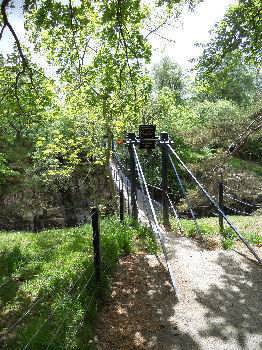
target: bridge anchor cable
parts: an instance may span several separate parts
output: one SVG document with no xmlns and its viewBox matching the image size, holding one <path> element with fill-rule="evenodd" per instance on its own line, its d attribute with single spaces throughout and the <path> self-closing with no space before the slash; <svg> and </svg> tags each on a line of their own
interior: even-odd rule
<svg viewBox="0 0 262 350">
<path fill-rule="evenodd" d="M 240 239 L 246 246 L 256 259 L 258 263 L 262 265 L 262 261 L 261 259 L 256 252 L 249 244 L 236 227 L 228 218 L 225 214 L 220 208 L 218 204 L 210 195 L 200 182 L 197 179 L 191 171 L 181 159 L 179 156 L 172 147 L 168 144 L 166 146 L 171 154 L 173 155 L 186 171 L 194 181 L 218 212 L 218 213 L 222 215 L 224 219 L 231 228 L 238 236 Z"/>
</svg>

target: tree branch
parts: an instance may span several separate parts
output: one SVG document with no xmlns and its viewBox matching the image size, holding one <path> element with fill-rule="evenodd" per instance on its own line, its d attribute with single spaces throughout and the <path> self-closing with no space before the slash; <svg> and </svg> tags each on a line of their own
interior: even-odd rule
<svg viewBox="0 0 262 350">
<path fill-rule="evenodd" d="M 232 155 L 233 154 L 237 152 L 240 148 L 244 146 L 247 141 L 249 136 L 258 131 L 262 129 L 262 110 L 260 110 L 253 114 L 253 119 L 246 128 L 246 129 L 239 137 L 237 141 L 229 146 L 228 153 Z"/>
<path fill-rule="evenodd" d="M 0 39 L 1 41 L 2 37 L 4 30 L 6 26 L 6 25 L 5 23 L 1 29 L 0 34 Z"/>
<path fill-rule="evenodd" d="M 150 35 L 152 34 L 161 38 L 162 39 L 167 41 L 171 43 L 176 43 L 176 41 L 172 39 L 166 37 L 156 32 L 156 30 L 151 30 L 151 29 L 148 25 L 146 30 L 150 31 L 149 32 L 145 37 L 146 38 Z"/>
<path fill-rule="evenodd" d="M 17 74 L 15 86 L 16 86 L 16 91 L 18 87 L 18 81 L 21 75 L 25 73 L 25 69 L 27 68 L 29 72 L 30 79 L 32 86 L 36 93 L 37 94 L 38 94 L 36 89 L 34 85 L 33 78 L 32 70 L 29 65 L 26 57 L 23 51 L 21 44 L 15 31 L 9 21 L 7 15 L 7 8 L 11 0 L 3 0 L 1 6 L 1 14 L 3 18 L 3 23 L 4 23 L 0 33 L 0 40 L 2 37 L 3 32 L 5 28 L 6 27 L 7 27 L 11 33 L 15 41 L 16 46 L 20 57 L 22 61 L 22 71 L 21 71 Z"/>
<path fill-rule="evenodd" d="M 10 2 L 10 0 L 3 0 L 1 6 L 1 12 L 3 19 L 3 23 L 4 23 L 2 28 L 1 31 L 0 40 L 2 37 L 3 32 L 6 26 L 8 28 L 12 35 L 15 41 L 22 63 L 25 67 L 28 67 L 28 62 L 26 57 L 23 52 L 20 42 L 13 28 L 8 19 L 6 9 Z"/>
<path fill-rule="evenodd" d="M 136 87 L 133 81 L 133 75 L 129 61 L 128 48 L 127 42 L 126 41 L 124 32 L 122 26 L 122 21 L 121 4 L 121 0 L 118 0 L 117 3 L 117 19 L 120 35 L 121 38 L 122 36 L 122 41 L 120 37 L 120 42 L 124 41 L 123 42 L 124 50 L 126 59 L 126 63 L 128 67 L 129 71 L 130 78 L 132 86 L 133 86 L 135 102 L 137 100 L 137 96 Z"/>
<path fill-rule="evenodd" d="M 166 24 L 167 24 L 167 22 L 169 18 L 168 16 L 166 19 L 157 26 L 150 30 L 146 36 L 145 37 L 146 40 L 151 34 L 155 34 L 155 32 L 156 32 L 162 27 Z"/>
</svg>

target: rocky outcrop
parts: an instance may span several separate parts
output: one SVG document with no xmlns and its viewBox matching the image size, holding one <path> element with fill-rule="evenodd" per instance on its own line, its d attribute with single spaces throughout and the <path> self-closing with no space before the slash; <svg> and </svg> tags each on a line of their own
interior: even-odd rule
<svg viewBox="0 0 262 350">
<path fill-rule="evenodd" d="M 101 167 L 94 172 L 88 174 L 84 173 L 75 175 L 71 180 L 70 185 L 66 188 L 55 189 L 45 188 L 40 186 L 34 189 L 27 186 L 21 190 L 12 192 L 12 187 L 9 192 L 2 196 L 0 204 L 0 230 L 23 230 L 38 231 L 49 228 L 59 228 L 67 226 L 73 226 L 87 222 L 90 214 L 90 208 L 95 205 L 101 205 L 105 207 L 106 211 L 111 211 L 113 206 L 112 202 L 114 198 L 110 184 L 111 180 L 109 174 L 106 169 Z"/>
</svg>

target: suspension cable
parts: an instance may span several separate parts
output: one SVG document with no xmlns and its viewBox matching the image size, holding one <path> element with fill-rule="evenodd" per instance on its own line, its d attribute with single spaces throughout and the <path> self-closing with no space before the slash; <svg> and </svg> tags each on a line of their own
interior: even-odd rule
<svg viewBox="0 0 262 350">
<path fill-rule="evenodd" d="M 184 197 L 191 215 L 195 225 L 197 233 L 200 234 L 200 229 L 198 224 L 197 221 L 196 217 L 189 200 L 187 196 L 186 191 L 181 178 L 180 177 L 176 167 L 170 155 L 171 154 L 168 154 L 169 158 L 170 161 L 179 185 L 181 193 Z"/>
<path fill-rule="evenodd" d="M 228 224 L 250 251 L 261 265 L 262 265 L 262 261 L 254 249 L 253 249 L 235 226 L 228 218 L 225 214 L 220 208 L 216 201 L 211 197 L 207 191 L 203 186 L 197 179 L 182 160 L 179 156 L 173 149 L 170 145 L 167 145 L 168 150 L 174 155 L 177 160 L 183 167 L 198 186 L 207 198 L 212 204 L 216 209 L 223 217 Z"/>
<path fill-rule="evenodd" d="M 225 192 L 224 195 L 234 201 L 249 207 L 254 208 L 262 208 L 262 206 L 254 204 L 249 203 L 242 200 L 236 198 L 230 194 L 229 194 Z"/>
<path fill-rule="evenodd" d="M 134 144 L 132 144 L 132 150 L 134 153 L 135 163 L 136 161 L 139 172 L 138 173 L 141 178 L 143 185 L 144 190 L 146 194 L 152 214 L 154 222 L 155 230 L 152 228 L 153 232 L 157 231 L 157 235 L 160 241 L 160 242 L 164 256 L 170 276 L 173 287 L 176 293 L 177 298 L 178 296 L 177 289 L 174 275 L 170 264 L 168 260 L 168 256 L 167 251 L 165 245 L 165 241 L 160 228 L 156 215 L 154 207 L 152 203 L 152 201 L 145 178 L 136 150 Z"/>
<path fill-rule="evenodd" d="M 152 230 L 153 232 L 154 230 L 152 226 L 151 220 L 150 218 L 152 214 L 152 212 L 147 202 L 147 198 L 144 187 L 140 174 L 140 172 L 137 166 L 137 162 L 136 164 L 137 174 L 139 175 L 138 178 L 139 183 L 142 191 L 138 190 L 138 197 L 141 193 L 142 203 L 143 210 L 145 214 L 145 219 L 146 217 Z M 137 203 L 139 207 L 139 199 Z M 148 184 L 147 185 L 148 187 Z"/>
<path fill-rule="evenodd" d="M 228 189 L 229 191 L 234 192 L 239 191 L 239 189 L 234 189 L 230 187 L 225 184 L 224 183 L 224 187 Z M 246 194 L 253 195 L 254 195 L 258 194 L 247 190 L 242 190 L 240 191 Z M 262 191 L 262 187 L 261 189 L 252 189 L 255 191 Z"/>
<path fill-rule="evenodd" d="M 168 193 L 166 193 L 167 197 L 168 200 L 171 208 L 175 216 L 178 226 L 179 232 L 182 233 L 182 226 L 181 226 L 179 214 L 175 208 L 173 203 Z"/>
<path fill-rule="evenodd" d="M 224 204 L 224 208 L 228 209 L 228 210 L 233 212 L 236 213 L 241 214 L 245 216 L 251 216 L 251 214 L 246 212 L 242 211 L 239 210 L 228 206 Z"/>
</svg>

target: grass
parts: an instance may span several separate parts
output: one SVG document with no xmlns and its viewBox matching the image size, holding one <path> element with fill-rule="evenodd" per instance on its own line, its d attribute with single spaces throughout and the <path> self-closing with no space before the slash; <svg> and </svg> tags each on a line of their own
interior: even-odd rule
<svg viewBox="0 0 262 350">
<path fill-rule="evenodd" d="M 198 228 L 195 226 L 194 221 L 185 219 L 180 220 L 180 224 L 182 229 L 182 234 L 188 237 L 191 237 L 202 240 L 202 242 L 206 242 L 211 241 L 219 236 L 218 218 L 214 217 L 207 218 L 202 218 L 197 220 Z M 262 224 L 262 216 L 229 216 L 230 221 L 236 225 L 240 232 L 246 239 L 251 245 L 260 246 L 262 245 L 262 234 L 261 230 Z M 225 228 L 223 234 L 222 245 L 224 249 L 229 249 L 233 247 L 238 239 L 236 233 L 225 223 Z M 178 224 L 176 220 L 173 220 L 172 225 L 173 230 L 177 232 Z"/>
<path fill-rule="evenodd" d="M 234 169 L 239 170 L 243 170 L 250 171 L 257 175 L 258 176 L 262 176 L 262 167 L 261 165 L 257 163 L 252 161 L 244 160 L 237 158 L 232 158 L 229 162 L 229 163 Z"/>
<path fill-rule="evenodd" d="M 121 225 L 115 217 L 102 220 L 101 227 L 102 278 L 99 288 L 96 284 L 93 271 L 92 231 L 90 225 L 84 225 L 80 227 L 45 231 L 39 233 L 17 232 L 0 232 L 0 347 L 6 349 L 30 349 L 34 350 L 47 349 L 92 349 L 88 342 L 92 334 L 92 324 L 99 304 L 108 289 L 109 279 L 121 255 L 128 254 L 136 249 L 146 249 L 152 252 L 156 250 L 156 244 L 149 230 L 140 226 L 131 226 L 129 221 Z M 26 316 L 16 325 L 17 320 L 21 319 L 25 315 Z M 31 311 L 26 315 L 25 314 L 27 310 Z"/>
</svg>

